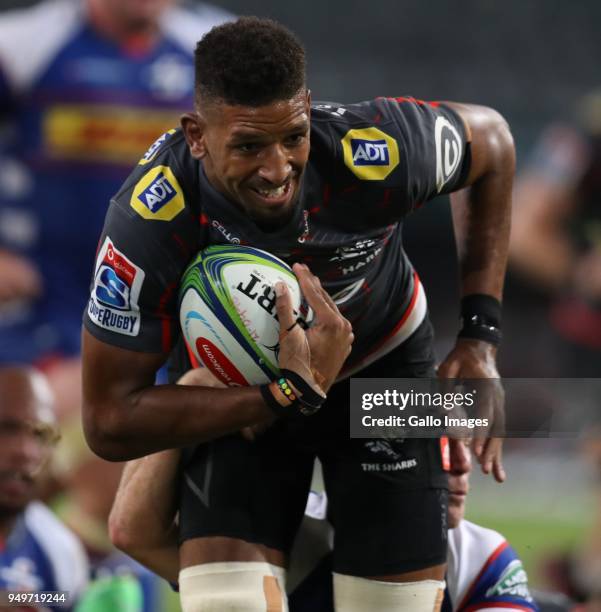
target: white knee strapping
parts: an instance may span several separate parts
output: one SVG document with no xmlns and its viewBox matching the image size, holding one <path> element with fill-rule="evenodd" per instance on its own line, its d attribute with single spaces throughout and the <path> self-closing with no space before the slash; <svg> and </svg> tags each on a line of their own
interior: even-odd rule
<svg viewBox="0 0 601 612">
<path fill-rule="evenodd" d="M 285 569 L 263 562 L 220 562 L 203 564 L 186 568 L 179 572 L 179 587 L 182 612 L 288 612 L 287 599 L 285 595 Z"/>
<path fill-rule="evenodd" d="M 365 612 L 377 610 L 379 612 L 438 612 L 442 603 L 445 585 L 444 581 L 429 580 L 399 583 L 373 580 L 364 578 L 334 573 L 333 577 L 335 608 L 336 612 Z"/>
</svg>

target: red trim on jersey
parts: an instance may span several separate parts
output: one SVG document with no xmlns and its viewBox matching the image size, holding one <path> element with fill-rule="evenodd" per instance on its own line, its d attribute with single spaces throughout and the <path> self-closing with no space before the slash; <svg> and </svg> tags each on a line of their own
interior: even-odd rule
<svg viewBox="0 0 601 612">
<path fill-rule="evenodd" d="M 179 248 L 185 259 L 190 259 L 193 254 L 190 247 L 182 238 L 179 234 L 173 232 L 172 237 L 177 244 Z"/>
<path fill-rule="evenodd" d="M 327 207 L 330 201 L 331 195 L 331 185 L 327 183 L 324 185 L 323 194 L 323 207 Z"/>
<path fill-rule="evenodd" d="M 205 213 L 201 213 L 200 218 L 199 216 L 199 221 L 201 225 L 208 225 L 209 223 L 209 219 Z"/>
<path fill-rule="evenodd" d="M 170 351 L 172 347 L 172 338 L 171 327 L 172 319 L 167 313 L 166 307 L 168 302 L 171 298 L 174 290 L 176 289 L 177 283 L 173 283 L 167 286 L 160 299 L 156 314 L 161 320 L 161 338 L 162 350 L 166 353 Z"/>
<path fill-rule="evenodd" d="M 413 272 L 414 287 L 410 302 L 400 320 L 390 332 L 373 347 L 371 349 L 368 354 L 364 356 L 352 363 L 345 365 L 340 375 L 344 375 L 344 372 L 355 367 L 359 363 L 369 358 L 370 355 L 376 352 L 392 337 L 396 334 L 406 321 L 410 315 L 416 303 L 419 291 L 420 281 L 416 271 Z"/>
<path fill-rule="evenodd" d="M 172 344 L 171 323 L 170 319 L 162 318 L 161 321 L 161 337 L 162 351 L 167 354 L 171 349 Z"/>
<path fill-rule="evenodd" d="M 419 105 L 427 105 L 436 108 L 440 106 L 440 102 L 436 101 L 426 101 L 419 99 L 417 99 L 411 96 L 405 96 L 395 97 L 388 96 L 384 97 L 380 97 L 377 99 L 384 99 L 391 100 L 395 101 L 399 103 L 406 103 L 404 102 L 413 103 Z"/>
<path fill-rule="evenodd" d="M 471 609 L 478 609 L 476 608 L 463 608 L 475 590 L 479 580 L 488 568 L 509 545 L 508 541 L 503 541 L 493 552 L 488 558 L 471 585 L 463 599 L 461 605 L 457 608 L 465 612 Z M 496 606 L 498 602 L 494 602 Z M 481 604 L 473 604 L 477 606 Z"/>
<path fill-rule="evenodd" d="M 200 364 L 190 347 L 188 343 L 185 340 L 185 346 L 188 353 L 189 358 L 193 368 L 198 368 L 202 366 Z"/>
<path fill-rule="evenodd" d="M 383 200 L 376 205 L 379 207 L 386 207 L 389 205 L 391 198 L 393 190 L 389 188 L 388 188 L 384 190 Z"/>
</svg>

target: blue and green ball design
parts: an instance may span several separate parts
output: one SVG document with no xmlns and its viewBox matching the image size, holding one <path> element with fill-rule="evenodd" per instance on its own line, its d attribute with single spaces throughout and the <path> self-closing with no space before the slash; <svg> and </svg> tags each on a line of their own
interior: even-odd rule
<svg viewBox="0 0 601 612">
<path fill-rule="evenodd" d="M 275 285 L 276 278 L 283 280 L 292 288 L 296 287 L 300 299 L 297 279 L 287 264 L 278 258 L 264 251 L 252 247 L 228 245 L 220 245 L 207 247 L 197 255 L 183 274 L 179 292 L 180 320 L 184 337 L 190 348 L 204 363 L 205 360 L 196 352 L 196 338 L 192 337 L 190 326 L 191 322 L 202 323 L 207 337 L 244 376 L 249 384 L 259 384 L 273 380 L 280 374 L 273 353 L 277 356 L 277 346 L 260 346 L 248 330 L 234 303 L 225 275 L 228 267 L 243 264 L 254 264 L 261 273 L 270 277 Z M 250 358 L 262 374 L 263 380 L 251 380 L 240 365 L 244 360 L 244 355 Z M 211 323 L 212 315 L 226 329 L 218 329 Z M 265 311 L 260 316 L 270 317 Z M 228 364 L 222 364 L 226 370 Z M 272 323 L 277 327 L 277 320 Z"/>
</svg>

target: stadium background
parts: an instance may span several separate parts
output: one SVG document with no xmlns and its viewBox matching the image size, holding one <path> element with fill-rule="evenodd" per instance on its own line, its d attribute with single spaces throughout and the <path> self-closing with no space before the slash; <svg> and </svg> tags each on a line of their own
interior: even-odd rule
<svg viewBox="0 0 601 612">
<path fill-rule="evenodd" d="M 503 113 L 512 127 L 518 151 L 518 170 L 541 128 L 552 119 L 571 117 L 576 100 L 599 84 L 598 60 L 601 56 L 601 38 L 597 33 L 601 17 L 601 3 L 591 0 L 568 3 L 557 0 L 464 0 L 455 3 L 442 0 L 381 0 L 370 3 L 348 0 L 281 2 L 277 0 L 223 0 L 217 4 L 237 14 L 254 14 L 276 18 L 291 27 L 306 45 L 309 64 L 309 83 L 316 100 L 354 101 L 380 95 L 411 95 L 425 99 L 448 99 L 492 105 Z M 582 538 L 592 517 L 592 469 L 580 461 L 575 440 L 525 440 L 508 445 L 506 465 L 510 480 L 502 487 L 474 475 L 467 517 L 504 533 L 523 556 L 533 584 L 541 584 L 540 563 L 547 553 L 569 547 Z M 447 202 L 433 202 L 408 223 L 407 243 L 429 293 L 433 317 L 440 334 L 439 357 L 450 345 L 457 315 L 456 276 Z M 37 3 L 30 0 L 1 0 L 0 11 Z M 511 363 L 511 338 L 507 341 L 501 362 Z M 510 279 L 506 299 L 516 288 Z"/>
</svg>

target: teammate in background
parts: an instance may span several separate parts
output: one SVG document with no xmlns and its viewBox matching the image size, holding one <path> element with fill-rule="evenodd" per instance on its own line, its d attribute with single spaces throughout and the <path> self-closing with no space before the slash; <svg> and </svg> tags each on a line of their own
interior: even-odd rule
<svg viewBox="0 0 601 612">
<path fill-rule="evenodd" d="M 449 502 L 448 515 L 449 537 L 446 586 L 442 612 L 461 612 L 465 610 L 510 611 L 539 610 L 528 590 L 527 577 L 519 557 L 499 533 L 464 520 L 466 498 L 469 491 L 469 474 L 471 470 L 471 453 L 466 443 L 459 442 L 453 446 L 453 468 L 449 476 Z M 172 583 L 177 582 L 179 567 L 176 518 L 177 504 L 177 480 L 180 451 L 169 450 L 126 463 L 110 519 L 111 537 L 117 546 Z M 319 554 L 332 549 L 333 533 L 327 522 L 327 499 L 324 491 L 312 490 L 307 503 L 306 514 L 291 555 L 290 572 L 303 578 L 289 596 L 290 612 L 333 612 L 332 573 L 332 553 Z M 186 373 L 179 383 L 212 386 L 223 386 L 204 368 Z M 370 601 L 362 601 L 362 610 L 371 610 Z"/>
<path fill-rule="evenodd" d="M 84 425 L 91 448 L 106 458 L 119 461 L 186 444 L 180 505 L 180 593 L 184 610 L 263 610 L 267 601 L 286 608 L 282 585 L 286 557 L 303 514 L 315 456 L 321 457 L 337 540 L 334 555 L 336 609 L 355 612 L 358 592 L 371 599 L 374 609 L 432 610 L 441 596 L 447 551 L 446 522 L 447 481 L 438 440 L 406 440 L 397 446 L 404 470 L 390 471 L 391 458 L 348 436 L 349 383 L 332 385 L 346 359 L 345 375 L 361 370 L 362 376 L 424 377 L 434 375 L 432 336 L 422 286 L 402 250 L 400 222 L 414 207 L 435 196 L 468 187 L 460 201 L 469 210 L 462 261 L 463 325 L 457 345 L 440 367 L 441 377 L 496 378 L 495 355 L 500 336 L 500 303 L 508 242 L 514 150 L 509 128 L 497 112 L 481 107 L 451 103 L 425 103 L 409 98 L 383 98 L 354 105 L 312 104 L 305 82 L 304 50 L 289 31 L 272 21 L 248 18 L 213 29 L 197 46 L 196 108 L 150 157 L 152 163 L 136 169 L 111 204 L 100 243 L 91 295 L 84 322 Z M 153 375 L 179 341 L 176 289 L 188 260 L 206 245 L 226 243 L 224 229 L 239 242 L 264 249 L 292 262 L 305 296 L 316 312 L 316 324 L 306 332 L 293 322 L 287 292 L 280 287 L 276 302 L 282 331 L 279 361 L 298 398 L 288 403 L 276 382 L 259 387 L 216 389 L 152 385 Z M 503 480 L 500 440 L 488 439 L 475 445 L 483 470 Z M 268 424 L 268 429 L 251 443 L 238 433 L 241 428 Z M 110 276 L 119 288 L 119 309 L 104 289 L 103 279 Z M 180 373 L 189 369 L 181 342 L 172 356 Z M 326 292 L 304 266 L 307 262 L 321 279 Z M 316 416 L 304 417 L 323 403 Z"/>
<path fill-rule="evenodd" d="M 88 573 L 87 557 L 78 539 L 54 515 L 44 504 L 34 500 L 43 471 L 59 438 L 51 391 L 44 377 L 32 369 L 13 366 L 2 366 L 0 372 L 0 591 L 68 591 L 67 610 L 75 603 L 87 585 Z M 49 607 L 54 610 L 64 610 L 59 601 Z"/>
<path fill-rule="evenodd" d="M 511 243 L 511 268 L 545 297 L 545 311 L 537 312 L 541 337 L 545 338 L 548 355 L 552 360 L 544 371 L 530 372 L 530 376 L 581 377 L 599 377 L 601 373 L 601 206 L 601 91 L 595 91 L 583 99 L 578 108 L 578 122 L 554 124 L 545 129 L 516 185 L 514 223 L 515 229 Z M 581 600 L 593 597 L 601 607 L 601 444 L 597 421 L 597 431 L 593 431 L 586 451 L 598 469 L 597 514 L 594 529 L 583 550 L 565 565 L 565 587 L 570 595 Z"/>
<path fill-rule="evenodd" d="M 81 386 L 80 349 L 81 315 L 89 285 L 89 274 L 107 206 L 145 147 L 173 125 L 193 104 L 193 44 L 203 33 L 229 16 L 222 10 L 199 2 L 195 12 L 178 8 L 173 0 L 47 0 L 32 8 L 0 13 L 0 186 L 0 362 L 32 363 L 46 372 L 56 397 L 56 407 L 64 440 L 57 462 L 68 493 L 60 514 L 77 531 L 96 560 L 115 570 L 125 562 L 122 555 L 106 557 L 112 551 L 106 530 L 106 522 L 122 466 L 95 459 L 86 446 L 81 429 Z"/>
</svg>

